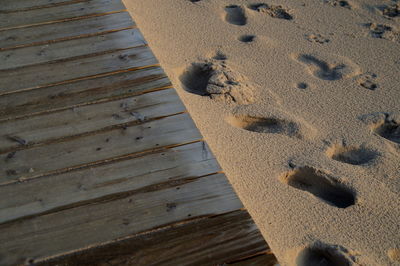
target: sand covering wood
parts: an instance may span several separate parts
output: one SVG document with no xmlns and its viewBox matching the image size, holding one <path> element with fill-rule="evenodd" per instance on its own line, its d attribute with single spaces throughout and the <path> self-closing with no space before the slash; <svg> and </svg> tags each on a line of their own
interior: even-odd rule
<svg viewBox="0 0 400 266">
<path fill-rule="evenodd" d="M 306 0 L 302 1 L 276 0 L 264 2 L 237 0 L 124 0 L 126 5 L 220 163 L 233 186 L 282 265 L 400 265 L 400 28 L 400 5 L 397 1 L 349 0 Z"/>
</svg>

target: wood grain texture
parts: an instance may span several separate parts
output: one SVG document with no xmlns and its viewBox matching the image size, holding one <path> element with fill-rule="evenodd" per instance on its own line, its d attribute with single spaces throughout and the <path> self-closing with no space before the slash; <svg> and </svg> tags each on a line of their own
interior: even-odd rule
<svg viewBox="0 0 400 266">
<path fill-rule="evenodd" d="M 87 0 L 24 0 L 20 1 L 10 0 L 2 0 L 2 4 L 0 7 L 0 13 L 10 13 L 35 9 L 45 8 L 63 5 L 73 4 L 75 3 L 89 1 Z"/>
<path fill-rule="evenodd" d="M 138 124 L 137 123 L 124 125 L 110 130 L 77 138 L 46 145 L 29 148 L 27 149 L 0 155 L 0 166 L 1 184 L 33 178 L 52 173 L 62 169 L 66 170 L 99 161 L 108 160 L 112 158 L 146 150 L 172 145 L 187 143 L 201 139 L 201 136 L 188 114 L 180 114 Z"/>
<path fill-rule="evenodd" d="M 268 247 L 255 226 L 251 218 L 246 211 L 239 210 L 234 212 L 204 219 L 198 220 L 137 236 L 120 241 L 51 260 L 36 264 L 39 265 L 58 265 L 62 266 L 73 265 L 96 265 L 100 266 L 105 265 L 221 265 L 225 262 L 243 256 L 247 256 L 259 252 L 268 251 Z M 269 265 L 260 263 L 255 265 Z"/>
<path fill-rule="evenodd" d="M 51 43 L 43 45 L 4 51 L 0 51 L 0 59 L 2 63 L 0 66 L 0 71 L 3 70 L 16 68 L 38 64 L 48 63 L 58 61 L 86 56 L 93 54 L 100 54 L 111 50 L 123 49 L 145 45 L 146 44 L 138 29 L 128 29 L 120 31 L 113 32 L 102 35 L 78 39 L 69 40 L 62 42 Z"/>
<path fill-rule="evenodd" d="M 65 252 L 100 244 L 106 241 L 115 240 L 119 238 L 181 221 L 189 217 L 193 218 L 220 214 L 236 210 L 243 207 L 223 174 L 218 174 L 201 178 L 182 184 L 158 190 L 136 194 L 115 200 L 95 203 L 45 215 L 22 221 L 0 225 L 0 265 L 7 265 L 25 262 L 29 258 L 36 260 L 42 258 L 59 255 Z M 250 225 L 256 230 L 254 224 Z"/>
<path fill-rule="evenodd" d="M 279 264 L 275 256 L 271 253 L 266 253 L 268 254 L 263 254 L 248 258 L 248 259 L 241 260 L 237 262 L 229 264 L 229 265 L 238 266 L 278 266 Z"/>
<path fill-rule="evenodd" d="M 0 71 L 0 96 L 5 94 L 45 87 L 46 86 L 52 86 L 81 79 L 87 79 L 97 75 L 102 75 L 118 71 L 129 69 L 142 68 L 158 64 L 158 62 L 149 48 L 145 46 L 138 47 L 107 53 L 90 57 L 75 59 L 63 62 L 30 66 L 19 69 L 8 70 Z"/>
<path fill-rule="evenodd" d="M 91 1 L 80 2 L 68 5 L 58 6 L 40 9 L 36 9 L 18 12 L 17 14 L 0 13 L 0 31 L 3 30 L 18 28 L 36 25 L 40 25 L 69 20 L 78 19 L 84 17 L 95 16 L 101 14 L 125 10 L 125 6 L 118 0 L 89 0 Z"/>
<path fill-rule="evenodd" d="M 19 148 L 26 148 L 31 145 L 49 142 L 49 141 L 73 136 L 78 136 L 89 132 L 102 130 L 108 128 L 121 124 L 151 120 L 158 117 L 170 115 L 186 111 L 184 107 L 176 93 L 173 89 L 168 89 L 114 101 L 68 109 L 53 113 L 48 113 L 38 116 L 0 123 L 2 129 L 0 133 L 0 153 L 10 152 Z"/>
<path fill-rule="evenodd" d="M 168 78 L 160 67 L 152 67 L 134 71 L 130 71 L 83 80 L 64 84 L 26 91 L 19 93 L 3 95 L 0 99 L 0 121 L 12 119 L 42 112 L 50 112 L 78 106 L 118 97 L 126 97 L 130 95 L 137 95 L 160 88 L 172 86 Z"/>
<path fill-rule="evenodd" d="M 14 48 L 44 44 L 59 41 L 87 36 L 103 34 L 108 32 L 135 26 L 135 24 L 132 20 L 128 12 L 120 12 L 101 16 L 91 17 L 80 20 L 76 20 L 59 23 L 49 24 L 4 31 L 0 34 L 0 50 L 12 49 Z M 17 3 L 21 1 L 13 1 Z"/>
<path fill-rule="evenodd" d="M 103 197 L 118 193 L 137 190 L 160 183 L 198 177 L 217 172 L 221 170 L 210 150 L 204 142 L 195 143 L 158 151 L 154 153 L 142 154 L 114 162 L 110 162 L 93 167 L 52 176 L 43 177 L 26 182 L 0 187 L 0 223 L 28 216 L 37 215 L 48 212 L 69 208 L 73 205 L 84 204 L 81 202 L 95 201 Z M 18 197 L 14 197 L 16 191 L 18 191 Z"/>
<path fill-rule="evenodd" d="M 243 265 L 272 265 L 269 248 L 249 215 L 243 206 L 159 64 L 120 0 L 3 0 L 0 9 L 0 265 L 212 265 L 233 263 Z"/>
</svg>

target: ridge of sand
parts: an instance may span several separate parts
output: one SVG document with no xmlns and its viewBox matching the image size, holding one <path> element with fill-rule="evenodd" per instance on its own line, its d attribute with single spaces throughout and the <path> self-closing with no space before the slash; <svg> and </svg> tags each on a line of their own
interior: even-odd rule
<svg viewBox="0 0 400 266">
<path fill-rule="evenodd" d="M 400 2 L 388 0 L 377 1 L 371 0 L 308 0 L 300 1 L 278 0 L 265 1 L 225 0 L 124 0 L 126 5 L 158 58 L 241 199 L 280 261 L 282 265 L 400 265 L 400 42 Z"/>
</svg>

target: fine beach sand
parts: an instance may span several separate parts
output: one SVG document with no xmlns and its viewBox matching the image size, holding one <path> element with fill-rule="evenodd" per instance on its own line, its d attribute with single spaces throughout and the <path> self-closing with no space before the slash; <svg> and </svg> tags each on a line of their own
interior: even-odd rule
<svg viewBox="0 0 400 266">
<path fill-rule="evenodd" d="M 124 0 L 126 5 L 220 163 L 233 186 L 282 265 L 400 265 L 400 2 L 389 0 L 374 1 L 366 0 L 306 0 L 302 1 L 270 0 L 264 2 L 232 0 Z"/>
</svg>

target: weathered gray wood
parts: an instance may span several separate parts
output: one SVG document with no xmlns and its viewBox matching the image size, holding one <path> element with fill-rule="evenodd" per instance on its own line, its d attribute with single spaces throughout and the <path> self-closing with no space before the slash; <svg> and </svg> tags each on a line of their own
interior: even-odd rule
<svg viewBox="0 0 400 266">
<path fill-rule="evenodd" d="M 18 147 L 22 148 L 26 146 L 72 136 L 76 136 L 120 124 L 133 122 L 135 121 L 140 122 L 185 111 L 185 108 L 173 88 L 119 100 L 69 109 L 53 113 L 46 113 L 42 115 L 0 123 L 0 153 L 9 152 Z"/>
<path fill-rule="evenodd" d="M 201 178 L 188 183 L 159 190 L 134 194 L 127 197 L 111 201 L 99 202 L 12 223 L 0 224 L 0 265 L 7 265 L 24 262 L 29 258 L 38 259 L 59 254 L 127 236 L 165 225 L 181 221 L 189 217 L 194 218 L 199 216 L 220 214 L 236 210 L 243 207 L 223 174 L 219 174 Z"/>
<path fill-rule="evenodd" d="M 149 48 L 144 46 L 138 47 L 91 57 L 75 59 L 68 61 L 49 64 L 30 66 L 19 69 L 0 71 L 0 95 L 13 92 L 38 88 L 46 86 L 54 85 L 68 81 L 77 79 L 90 77 L 96 75 L 128 69 L 140 68 L 158 64 L 158 62 Z"/>
<path fill-rule="evenodd" d="M 114 50 L 140 46 L 146 44 L 138 29 L 128 29 L 120 31 L 113 32 L 102 35 L 70 40 L 42 45 L 3 51 L 0 51 L 0 71 L 3 70 L 38 64 L 42 64 L 48 62 L 76 58 L 80 56 L 86 56 L 92 54 L 97 54 Z"/>
<path fill-rule="evenodd" d="M 2 5 L 0 7 L 0 13 L 9 12 L 18 12 L 18 11 L 34 9 L 43 8 L 61 5 L 66 5 L 75 3 L 80 2 L 89 1 L 87 0 L 17 0 L 19 1 L 13 0 L 3 0 L 1 1 Z"/>
<path fill-rule="evenodd" d="M 168 78 L 160 67 L 153 67 L 134 71 L 131 71 L 84 80 L 80 80 L 75 82 L 53 86 L 12 94 L 4 95 L 0 97 L 0 120 L 10 119 L 40 112 L 59 110 L 112 97 L 125 97 L 129 95 L 136 95 L 159 88 L 172 86 Z"/>
<path fill-rule="evenodd" d="M 72 168 L 87 164 L 149 149 L 158 148 L 164 146 L 185 143 L 197 140 L 201 138 L 200 134 L 188 114 L 180 114 L 136 125 L 136 124 L 99 133 L 93 135 L 89 135 L 66 141 L 57 142 L 52 144 L 35 147 L 13 153 L 0 154 L 0 175 L 2 176 L 0 184 L 38 176 L 59 170 Z"/>
<path fill-rule="evenodd" d="M 271 253 L 266 253 L 268 254 L 264 254 L 256 256 L 244 260 L 238 261 L 240 262 L 233 263 L 230 265 L 239 266 L 278 266 L 279 264 L 275 256 Z"/>
<path fill-rule="evenodd" d="M 50 7 L 50 8 L 35 9 L 11 14 L 5 13 L 0 13 L 0 31 L 8 29 L 23 27 L 35 25 L 47 24 L 59 21 L 75 19 L 82 17 L 93 16 L 106 13 L 120 11 L 126 9 L 120 0 L 93 0 L 67 5 Z"/>
<path fill-rule="evenodd" d="M 144 187 L 164 182 L 192 177 L 197 177 L 220 171 L 220 168 L 209 149 L 203 142 L 195 143 L 160 151 L 156 153 L 144 155 L 77 171 L 70 172 L 59 175 L 43 177 L 26 182 L 5 186 L 0 186 L 0 223 L 26 216 L 47 212 L 84 201 L 97 199 L 112 194 L 140 189 Z M 18 190 L 18 197 L 14 196 Z"/>
<path fill-rule="evenodd" d="M 61 266 L 74 265 L 173 265 L 223 265 L 223 263 L 241 257 L 268 250 L 268 247 L 248 213 L 243 210 L 205 219 L 198 220 L 157 231 L 98 247 L 40 263 L 37 265 L 57 265 Z M 255 265 L 269 265 L 260 263 Z"/>
<path fill-rule="evenodd" d="M 114 13 L 102 16 L 90 17 L 85 19 L 68 21 L 67 22 L 50 24 L 17 29 L 10 30 L 1 32 L 0 37 L 0 50 L 41 44 L 45 44 L 47 42 L 51 42 L 91 35 L 104 33 L 115 30 L 122 29 L 134 26 L 136 24 L 132 21 L 128 12 L 121 12 L 119 13 Z M 21 2 L 19 1 L 12 0 L 15 2 Z"/>
</svg>

